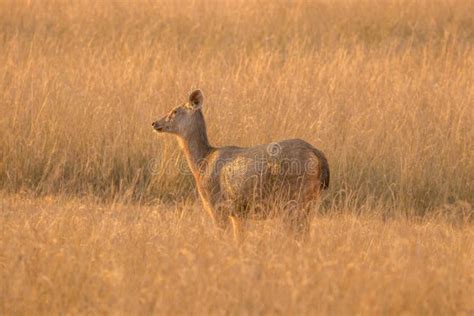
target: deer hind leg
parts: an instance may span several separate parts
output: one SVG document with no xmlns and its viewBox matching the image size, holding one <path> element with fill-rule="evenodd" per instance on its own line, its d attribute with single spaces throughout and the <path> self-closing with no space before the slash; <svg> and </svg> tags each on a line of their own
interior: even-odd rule
<svg viewBox="0 0 474 316">
<path fill-rule="evenodd" d="M 299 208 L 297 211 L 298 215 L 296 216 L 296 220 L 297 226 L 301 233 L 305 238 L 309 237 L 310 233 L 310 225 L 314 215 L 314 211 L 313 206 L 319 205 L 320 195 L 320 185 L 319 176 L 317 177 L 312 177 L 305 182 L 303 187 L 301 191 L 301 195 L 299 199 Z"/>
<path fill-rule="evenodd" d="M 303 182 L 298 194 L 294 198 L 294 199 L 287 203 L 285 211 L 285 224 L 290 232 L 295 236 L 299 238 L 307 239 L 310 234 L 310 224 L 313 217 L 313 213 L 310 208 L 319 196 L 319 181 L 316 177 L 312 177 Z"/>
</svg>

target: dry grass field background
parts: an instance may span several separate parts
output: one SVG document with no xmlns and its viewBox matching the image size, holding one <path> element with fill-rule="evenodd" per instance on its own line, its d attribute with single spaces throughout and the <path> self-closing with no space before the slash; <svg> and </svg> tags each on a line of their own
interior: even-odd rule
<svg viewBox="0 0 474 316">
<path fill-rule="evenodd" d="M 474 75 L 474 2 L 466 0 L 400 1 L 353 0 L 343 1 L 28 1 L 0 0 L 0 237 L 0 314 L 225 314 L 381 314 L 431 314 L 474 313 Z M 312 224 L 310 240 L 302 244 L 286 237 L 277 220 L 252 223 L 243 245 L 236 245 L 228 233 L 216 232 L 201 209 L 191 176 L 173 138 L 154 134 L 150 123 L 183 100 L 194 87 L 203 89 L 210 141 L 215 145 L 249 146 L 287 138 L 303 138 L 326 153 L 331 166 L 331 186 Z"/>
</svg>

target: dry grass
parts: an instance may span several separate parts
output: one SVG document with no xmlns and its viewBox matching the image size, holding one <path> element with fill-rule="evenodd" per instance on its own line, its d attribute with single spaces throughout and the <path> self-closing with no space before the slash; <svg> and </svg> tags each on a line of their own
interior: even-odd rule
<svg viewBox="0 0 474 316">
<path fill-rule="evenodd" d="M 2 215 L 5 238 L 0 245 L 2 268 L 2 314 L 152 314 L 303 314 L 435 314 L 446 315 L 463 312 L 467 314 L 474 312 L 474 264 L 474 232 L 471 225 L 454 226 L 435 218 L 417 223 L 401 219 L 384 222 L 375 216 L 358 216 L 347 214 L 320 216 L 313 222 L 311 240 L 300 246 L 286 236 L 278 221 L 255 222 L 249 228 L 246 241 L 238 248 L 232 241 L 231 234 L 216 233 L 207 217 L 192 204 L 149 207 L 118 204 L 111 205 L 51 198 L 33 199 L 12 196 L 5 198 Z"/>
<path fill-rule="evenodd" d="M 472 310 L 473 275 L 474 131 L 474 2 L 466 0 L 406 1 L 176 1 L 28 1 L 0 0 L 0 190 L 2 194 L 0 254 L 2 314 L 61 313 L 220 313 L 356 313 L 448 313 Z M 206 95 L 205 108 L 211 142 L 216 145 L 252 145 L 286 138 L 301 137 L 327 153 L 332 171 L 331 188 L 313 228 L 312 240 L 302 248 L 288 240 L 273 221 L 255 224 L 241 250 L 231 243 L 228 235 L 216 236 L 197 203 L 192 178 L 171 137 L 156 137 L 149 124 L 186 97 L 189 90 L 200 87 Z"/>
</svg>

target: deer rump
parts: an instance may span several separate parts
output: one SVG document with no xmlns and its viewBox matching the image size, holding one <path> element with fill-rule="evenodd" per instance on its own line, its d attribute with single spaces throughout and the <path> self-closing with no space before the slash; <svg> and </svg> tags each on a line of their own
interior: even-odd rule
<svg viewBox="0 0 474 316">
<path fill-rule="evenodd" d="M 258 218 L 266 217 L 275 211 L 275 205 L 285 209 L 289 206 L 307 204 L 318 198 L 320 190 L 327 187 L 329 179 L 329 173 L 326 160 L 323 154 L 308 143 L 299 139 L 292 139 L 248 148 L 232 147 L 223 147 L 218 149 L 214 156 L 213 162 L 208 166 L 211 171 L 209 177 L 204 177 L 204 189 L 213 192 L 213 199 L 217 204 L 226 205 L 233 215 Z M 320 177 L 327 173 L 326 177 Z"/>
</svg>

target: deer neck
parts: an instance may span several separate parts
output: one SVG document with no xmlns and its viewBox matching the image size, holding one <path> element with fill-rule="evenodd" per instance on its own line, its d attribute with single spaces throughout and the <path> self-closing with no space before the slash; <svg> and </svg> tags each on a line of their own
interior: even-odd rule
<svg viewBox="0 0 474 316">
<path fill-rule="evenodd" d="M 195 125 L 187 131 L 184 135 L 180 135 L 178 138 L 180 146 L 184 153 L 189 166 L 194 176 L 197 177 L 204 171 L 204 167 L 207 165 L 207 161 L 208 155 L 212 152 L 213 148 L 209 143 L 207 135 L 207 131 L 205 123 L 201 113 L 199 113 L 200 115 L 198 124 Z"/>
</svg>

